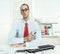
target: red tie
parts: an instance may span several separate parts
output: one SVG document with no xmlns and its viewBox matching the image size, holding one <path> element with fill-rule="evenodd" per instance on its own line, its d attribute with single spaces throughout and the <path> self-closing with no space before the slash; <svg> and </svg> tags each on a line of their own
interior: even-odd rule
<svg viewBox="0 0 60 54">
<path fill-rule="evenodd" d="M 24 37 L 27 37 L 28 35 L 28 23 L 25 23 L 24 32 Z"/>
</svg>

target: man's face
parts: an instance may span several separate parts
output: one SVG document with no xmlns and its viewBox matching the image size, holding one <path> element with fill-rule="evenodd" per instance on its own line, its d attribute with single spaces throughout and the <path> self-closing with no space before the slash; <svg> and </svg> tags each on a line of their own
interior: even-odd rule
<svg viewBox="0 0 60 54">
<path fill-rule="evenodd" d="M 27 6 L 26 5 L 22 5 L 21 8 L 21 13 L 23 17 L 23 18 L 27 18 L 29 14 L 29 10 Z"/>
</svg>

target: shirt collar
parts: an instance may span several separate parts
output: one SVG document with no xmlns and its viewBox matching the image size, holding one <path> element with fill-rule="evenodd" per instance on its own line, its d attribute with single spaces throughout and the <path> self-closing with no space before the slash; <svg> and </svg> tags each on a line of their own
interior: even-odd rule
<svg viewBox="0 0 60 54">
<path fill-rule="evenodd" d="M 22 20 L 25 24 L 27 22 L 22 18 Z M 29 17 L 27 23 L 29 24 L 30 19 Z"/>
</svg>

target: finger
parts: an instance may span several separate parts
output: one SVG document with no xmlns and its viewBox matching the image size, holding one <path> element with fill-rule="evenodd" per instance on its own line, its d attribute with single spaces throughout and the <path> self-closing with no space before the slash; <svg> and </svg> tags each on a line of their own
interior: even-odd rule
<svg viewBox="0 0 60 54">
<path fill-rule="evenodd" d="M 29 34 L 29 35 L 32 34 L 32 30 Z"/>
</svg>

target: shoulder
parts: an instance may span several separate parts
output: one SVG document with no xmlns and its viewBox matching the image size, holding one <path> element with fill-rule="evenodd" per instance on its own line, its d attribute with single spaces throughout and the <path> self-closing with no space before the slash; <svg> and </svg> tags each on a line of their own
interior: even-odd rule
<svg viewBox="0 0 60 54">
<path fill-rule="evenodd" d="M 12 25 L 19 25 L 22 21 L 22 19 L 18 19 L 14 21 L 13 21 Z"/>
<path fill-rule="evenodd" d="M 22 22 L 22 19 L 18 19 L 13 22 L 14 23 L 18 23 Z"/>
</svg>

